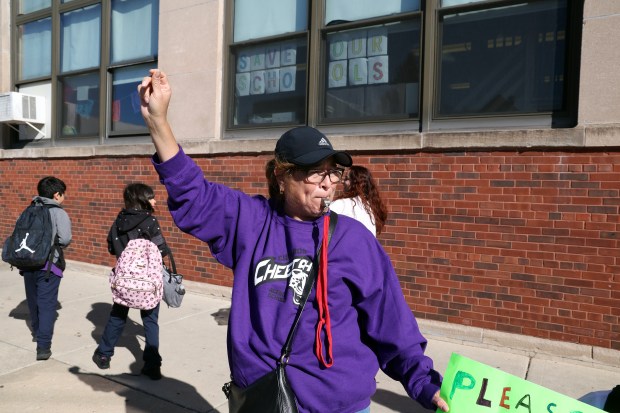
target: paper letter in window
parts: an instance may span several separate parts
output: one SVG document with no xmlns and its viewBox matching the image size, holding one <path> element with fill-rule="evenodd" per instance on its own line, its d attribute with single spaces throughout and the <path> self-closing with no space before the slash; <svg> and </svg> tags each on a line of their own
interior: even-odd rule
<svg viewBox="0 0 620 413">
<path fill-rule="evenodd" d="M 329 61 L 342 60 L 347 59 L 348 49 L 348 36 L 345 34 L 336 34 L 329 37 L 330 44 L 330 48 L 329 50 L 330 54 Z"/>
<path fill-rule="evenodd" d="M 368 58 L 368 84 L 388 83 L 388 63 L 389 59 L 388 56 L 377 56 Z"/>
<path fill-rule="evenodd" d="M 249 72 L 250 70 L 250 56 L 247 50 L 246 51 L 240 52 L 237 57 L 237 71 L 238 73 L 245 72 Z"/>
<path fill-rule="evenodd" d="M 265 53 L 264 49 L 254 49 L 251 55 L 251 70 L 254 71 L 265 69 Z"/>
<path fill-rule="evenodd" d="M 366 56 L 367 47 L 366 43 L 367 37 L 367 31 L 363 30 L 351 34 L 349 39 L 348 46 L 348 57 L 349 59 Z"/>
<path fill-rule="evenodd" d="M 328 70 L 329 70 L 328 79 L 328 88 L 343 87 L 347 85 L 347 60 L 342 60 L 340 61 L 330 62 Z"/>
<path fill-rule="evenodd" d="M 265 70 L 265 89 L 267 94 L 280 92 L 280 70 L 278 69 Z"/>
<path fill-rule="evenodd" d="M 235 87 L 237 96 L 246 96 L 250 94 L 250 73 L 240 73 L 236 75 L 236 83 Z"/>
<path fill-rule="evenodd" d="M 280 56 L 281 60 L 281 66 L 288 66 L 296 64 L 296 48 L 294 43 L 286 43 L 281 46 Z"/>
<path fill-rule="evenodd" d="M 386 29 L 380 28 L 382 29 L 369 30 L 368 34 L 367 43 L 367 56 L 387 55 L 388 38 Z"/>
<path fill-rule="evenodd" d="M 290 67 L 280 68 L 280 91 L 282 92 L 295 91 L 296 75 L 296 66 L 288 66 Z"/>
<path fill-rule="evenodd" d="M 368 80 L 368 63 L 366 58 L 360 58 L 356 59 L 349 59 L 349 68 L 348 75 L 349 85 L 360 85 L 367 84 Z"/>
<path fill-rule="evenodd" d="M 251 74 L 250 93 L 251 95 L 264 94 L 265 92 L 265 71 L 252 71 Z"/>
<path fill-rule="evenodd" d="M 276 68 L 280 67 L 280 45 L 276 45 L 274 46 L 270 46 L 266 48 L 265 53 L 265 64 L 266 68 Z"/>
</svg>

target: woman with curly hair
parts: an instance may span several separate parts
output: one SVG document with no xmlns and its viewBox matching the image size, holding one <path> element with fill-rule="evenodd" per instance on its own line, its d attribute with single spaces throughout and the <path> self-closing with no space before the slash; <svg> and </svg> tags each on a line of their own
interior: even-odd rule
<svg viewBox="0 0 620 413">
<path fill-rule="evenodd" d="M 343 180 L 343 193 L 335 201 L 331 203 L 330 208 L 337 213 L 351 217 L 363 223 L 375 236 L 381 233 L 387 217 L 387 209 L 381 198 L 380 194 L 370 171 L 366 167 L 356 165 L 349 168 L 347 174 Z"/>
</svg>

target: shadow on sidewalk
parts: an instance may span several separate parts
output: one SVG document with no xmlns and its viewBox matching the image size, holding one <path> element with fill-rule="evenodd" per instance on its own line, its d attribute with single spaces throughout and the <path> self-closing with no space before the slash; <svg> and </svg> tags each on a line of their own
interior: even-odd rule
<svg viewBox="0 0 620 413">
<path fill-rule="evenodd" d="M 124 374 L 118 375 L 102 375 L 94 373 L 81 372 L 79 367 L 73 366 L 67 370 L 75 375 L 84 383 L 88 385 L 95 391 L 114 392 L 125 401 L 125 413 L 132 413 L 145 412 L 152 413 L 160 412 L 166 413 L 203 412 L 217 412 L 196 390 L 196 388 L 188 384 L 172 378 L 164 376 L 161 380 L 154 382 L 145 377 L 135 379 L 149 381 L 149 386 L 142 386 L 137 383 L 127 383 L 128 380 L 133 380 L 132 376 Z M 101 378 L 109 380 L 123 387 L 101 385 Z M 142 393 L 145 397 L 136 397 L 136 392 Z"/>
<path fill-rule="evenodd" d="M 418 403 L 407 396 L 395 393 L 388 390 L 378 389 L 372 398 L 373 403 L 379 404 L 393 411 L 415 413 L 427 413 L 431 411 L 425 409 Z"/>
<path fill-rule="evenodd" d="M 126 400 L 126 413 L 153 412 L 153 401 L 158 405 L 157 412 L 204 412 L 215 411 L 213 407 L 198 393 L 195 387 L 189 384 L 164 375 L 161 380 L 153 381 L 141 375 L 140 371 L 143 364 L 142 360 L 144 337 L 144 329 L 141 323 L 132 320 L 132 317 L 140 317 L 140 311 L 132 309 L 129 313 L 126 325 L 120 338 L 115 348 L 124 347 L 132 354 L 136 360 L 129 365 L 129 372 L 118 375 L 111 375 L 81 372 L 79 367 L 75 366 L 68 369 L 71 373 L 77 375 L 80 380 L 89 385 L 96 391 L 111 391 L 108 386 L 101 386 L 100 378 L 103 378 L 122 385 L 124 389 L 115 392 Z M 86 317 L 94 326 L 91 336 L 95 342 L 99 343 L 112 309 L 112 304 L 99 302 L 91 304 L 91 309 Z M 150 395 L 151 401 L 142 398 L 130 397 L 132 391 L 137 391 Z M 146 380 L 149 385 L 143 386 L 141 380 Z"/>
<path fill-rule="evenodd" d="M 32 341 L 36 343 L 36 338 L 34 335 L 31 324 L 30 313 L 26 299 L 25 299 L 9 312 L 8 316 L 17 320 L 24 320 L 27 327 L 33 339 Z M 62 306 L 60 302 L 57 302 L 56 312 L 55 319 L 58 320 L 59 314 L 59 310 L 61 310 Z"/>
<path fill-rule="evenodd" d="M 130 366 L 132 374 L 139 374 L 141 368 L 143 351 L 141 341 L 144 342 L 144 329 L 142 325 L 132 320 L 132 315 L 140 316 L 139 310 L 130 310 L 124 330 L 115 348 L 123 347 L 128 349 L 137 361 Z M 94 328 L 91 335 L 97 345 L 99 344 L 102 335 L 109 318 L 112 307 L 112 303 L 102 303 L 100 302 L 91 304 L 92 310 L 87 314 L 86 318 L 93 324 Z"/>
</svg>

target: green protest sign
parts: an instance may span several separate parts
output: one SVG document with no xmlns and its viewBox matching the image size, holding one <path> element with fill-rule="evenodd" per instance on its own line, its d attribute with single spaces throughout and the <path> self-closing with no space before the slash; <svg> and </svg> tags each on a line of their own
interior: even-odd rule
<svg viewBox="0 0 620 413">
<path fill-rule="evenodd" d="M 601 410 L 528 381 L 459 355 L 453 353 L 449 362 L 441 389 L 441 397 L 446 400 L 450 408 L 450 413 L 599 413 L 605 413 Z M 437 413 L 442 412 L 438 408 Z"/>
</svg>

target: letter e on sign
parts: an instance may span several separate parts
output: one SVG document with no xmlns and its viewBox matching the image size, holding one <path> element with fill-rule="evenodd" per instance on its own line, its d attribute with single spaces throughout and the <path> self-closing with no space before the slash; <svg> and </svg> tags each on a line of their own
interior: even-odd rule
<svg viewBox="0 0 620 413">
<path fill-rule="evenodd" d="M 297 61 L 296 60 L 296 47 L 294 43 L 289 42 L 282 44 L 280 51 L 280 58 L 281 66 L 285 66 L 296 65 Z"/>
</svg>

